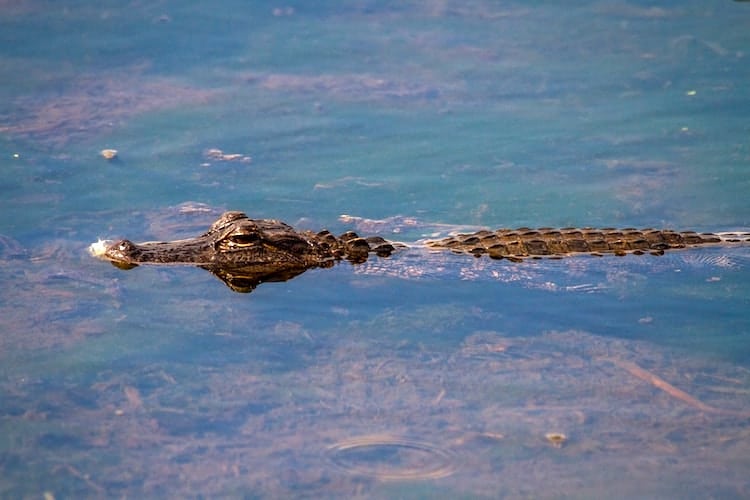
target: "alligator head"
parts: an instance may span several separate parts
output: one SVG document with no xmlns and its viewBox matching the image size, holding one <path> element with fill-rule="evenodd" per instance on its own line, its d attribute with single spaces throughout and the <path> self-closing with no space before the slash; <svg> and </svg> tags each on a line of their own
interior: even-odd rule
<svg viewBox="0 0 750 500">
<path fill-rule="evenodd" d="M 221 215 L 204 234 L 194 238 L 164 242 L 135 243 L 125 239 L 113 242 L 97 242 L 90 247 L 91 253 L 110 262 L 120 269 L 131 269 L 142 264 L 183 264 L 194 265 L 210 271 L 234 290 L 240 292 L 251 292 L 260 282 L 285 281 L 311 268 L 332 266 L 337 261 L 345 259 L 355 262 L 364 262 L 372 252 L 387 257 L 394 249 L 393 245 L 379 237 L 362 238 L 350 231 L 338 237 L 327 231 L 315 233 L 308 231 L 296 231 L 290 226 L 277 220 L 251 219 L 241 212 L 231 211 Z"/>
</svg>

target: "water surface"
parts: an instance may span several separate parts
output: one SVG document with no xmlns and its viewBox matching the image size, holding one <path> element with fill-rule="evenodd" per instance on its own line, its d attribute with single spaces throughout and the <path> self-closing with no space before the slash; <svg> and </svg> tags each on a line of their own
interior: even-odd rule
<svg viewBox="0 0 750 500">
<path fill-rule="evenodd" d="M 171 239 L 199 234 L 227 208 L 283 220 L 303 229 L 357 230 L 409 242 L 462 227 L 579 226 L 660 227 L 717 231 L 750 229 L 748 5 L 740 2 L 503 2 L 415 2 L 219 3 L 24 2 L 0 3 L 0 161 L 4 172 L 0 201 L 0 497 L 184 496 L 445 498 L 588 497 L 748 497 L 750 392 L 750 250 L 746 247 L 698 249 L 658 257 L 582 258 L 516 264 L 412 250 L 362 264 L 309 271 L 289 282 L 263 284 L 250 294 L 237 294 L 202 269 L 143 267 L 125 272 L 89 256 L 85 248 L 98 238 Z M 210 154 L 211 148 L 238 155 L 233 161 Z M 100 157 L 105 147 L 119 150 L 113 162 Z M 339 219 L 343 213 L 368 220 Z"/>
</svg>

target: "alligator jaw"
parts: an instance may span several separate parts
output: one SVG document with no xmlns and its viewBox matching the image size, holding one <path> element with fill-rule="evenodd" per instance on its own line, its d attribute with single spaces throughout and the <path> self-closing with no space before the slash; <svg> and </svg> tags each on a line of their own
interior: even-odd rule
<svg viewBox="0 0 750 500">
<path fill-rule="evenodd" d="M 208 242 L 201 238 L 194 238 L 167 242 L 146 242 L 137 244 L 126 239 L 115 241 L 100 240 L 92 244 L 89 248 L 89 252 L 96 257 L 109 261 L 118 268 L 129 269 L 141 264 L 211 264 Z"/>
</svg>

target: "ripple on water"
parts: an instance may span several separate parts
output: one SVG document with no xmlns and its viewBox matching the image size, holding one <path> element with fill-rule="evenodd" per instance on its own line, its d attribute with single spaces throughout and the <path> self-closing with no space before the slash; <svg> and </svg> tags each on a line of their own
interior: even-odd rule
<svg viewBox="0 0 750 500">
<path fill-rule="evenodd" d="M 456 471 L 456 461 L 453 453 L 425 442 L 386 435 L 371 435 L 351 438 L 338 442 L 328 448 L 329 459 L 338 467 L 349 473 L 371 477 L 386 481 L 438 479 L 449 476 Z"/>
</svg>

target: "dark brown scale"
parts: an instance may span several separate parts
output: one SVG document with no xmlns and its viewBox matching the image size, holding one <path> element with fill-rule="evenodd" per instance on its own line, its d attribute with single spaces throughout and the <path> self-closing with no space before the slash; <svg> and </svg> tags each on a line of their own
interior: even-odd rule
<svg viewBox="0 0 750 500">
<path fill-rule="evenodd" d="M 326 245 L 330 248 L 335 246 L 339 243 L 336 238 L 330 231 L 325 230 L 318 233 L 317 236 L 322 244 Z"/>
<path fill-rule="evenodd" d="M 576 237 L 576 238 L 567 239 L 565 242 L 565 246 L 567 247 L 567 253 L 587 253 L 591 251 L 590 247 L 585 239 Z"/>
<path fill-rule="evenodd" d="M 649 243 L 649 245 L 653 245 L 665 243 L 665 240 L 661 231 L 650 229 L 643 232 L 643 236 Z"/>
<path fill-rule="evenodd" d="M 468 247 L 468 246 L 472 246 L 477 244 L 480 240 L 480 238 L 476 236 L 467 236 L 469 237 L 462 238 L 462 244 Z"/>
<path fill-rule="evenodd" d="M 544 256 L 552 254 L 546 241 L 539 239 L 533 240 L 526 240 L 526 254 L 533 256 Z"/>
<path fill-rule="evenodd" d="M 508 251 L 511 256 L 525 256 L 529 254 L 527 254 L 525 246 L 521 240 L 510 240 L 506 244 Z"/>
<path fill-rule="evenodd" d="M 366 240 L 370 248 L 370 251 L 373 252 L 380 257 L 386 257 L 391 255 L 395 250 L 395 246 L 390 242 L 381 237 L 377 236 L 367 237 Z"/>
<path fill-rule="evenodd" d="M 340 240 L 345 243 L 355 239 L 359 238 L 359 235 L 352 231 L 347 231 L 339 236 L 339 240 Z"/>
<path fill-rule="evenodd" d="M 580 230 L 562 230 L 561 233 L 564 241 L 580 240 L 584 240 L 584 233 Z"/>
<path fill-rule="evenodd" d="M 621 239 L 615 239 L 608 242 L 609 249 L 617 255 L 625 255 L 630 248 L 627 242 Z"/>
<path fill-rule="evenodd" d="M 488 254 L 490 258 L 497 259 L 501 259 L 506 257 L 511 254 L 508 250 L 507 245 L 500 243 L 498 243 L 493 245 L 488 248 Z"/>
<path fill-rule="evenodd" d="M 684 242 L 681 234 L 671 231 L 663 231 L 662 234 L 665 242 L 671 246 L 669 247 L 678 247 L 684 245 Z"/>
<path fill-rule="evenodd" d="M 485 235 L 480 238 L 480 243 L 486 248 L 495 244 L 500 241 L 495 233 L 490 233 L 486 235 Z"/>
<path fill-rule="evenodd" d="M 682 232 L 683 243 L 690 245 L 700 244 L 703 240 L 701 236 L 694 232 Z"/>
<path fill-rule="evenodd" d="M 547 240 L 547 245 L 550 255 L 559 255 L 566 254 L 570 252 L 569 247 L 566 242 L 559 238 Z"/>
<path fill-rule="evenodd" d="M 701 233 L 700 238 L 704 241 L 708 243 L 719 243 L 723 240 L 717 236 L 711 233 Z"/>
<path fill-rule="evenodd" d="M 352 238 L 345 242 L 346 252 L 346 258 L 352 262 L 357 263 L 365 262 L 371 249 L 368 243 L 364 238 L 356 237 L 357 238 Z"/>
<path fill-rule="evenodd" d="M 595 253 L 604 253 L 609 252 L 610 249 L 608 243 L 603 239 L 592 239 L 587 242 L 590 250 Z"/>
<path fill-rule="evenodd" d="M 494 232 L 487 230 L 481 230 L 473 234 L 475 236 L 479 238 L 484 238 L 488 236 L 493 236 Z"/>
<path fill-rule="evenodd" d="M 562 233 L 561 231 L 550 228 L 545 228 L 542 232 L 546 238 L 560 238 L 562 237 Z"/>
<path fill-rule="evenodd" d="M 639 238 L 630 241 L 631 248 L 635 251 L 640 251 L 645 250 L 649 248 L 649 244 L 647 240 L 643 238 Z"/>
</svg>

